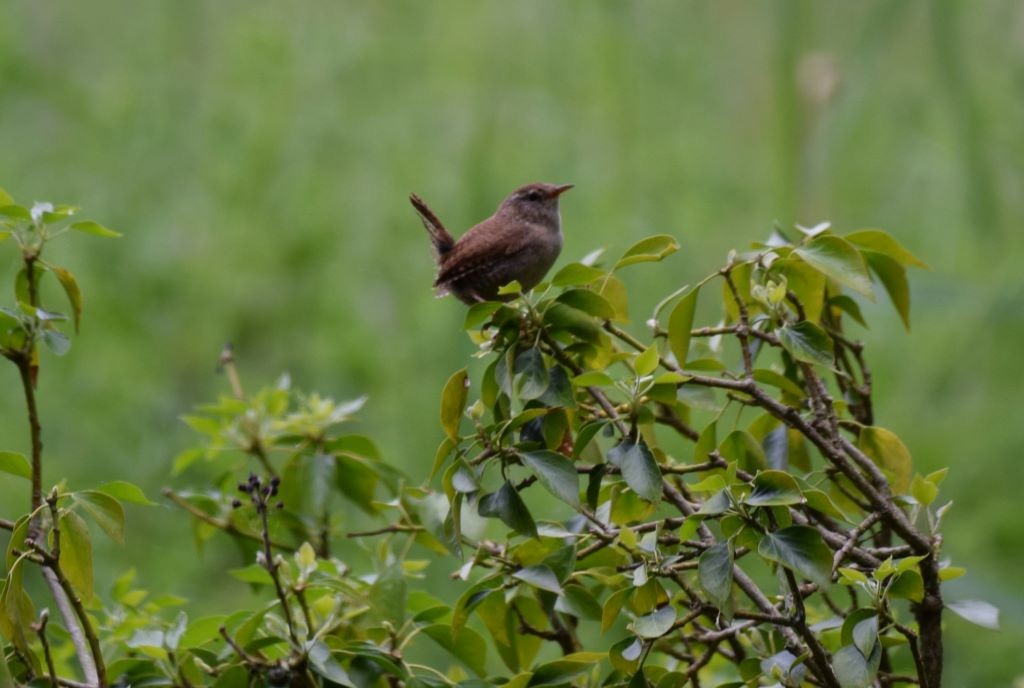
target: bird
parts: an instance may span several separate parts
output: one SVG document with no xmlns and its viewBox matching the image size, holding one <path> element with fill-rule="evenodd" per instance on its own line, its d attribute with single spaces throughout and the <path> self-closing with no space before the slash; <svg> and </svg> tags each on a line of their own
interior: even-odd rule
<svg viewBox="0 0 1024 688">
<path fill-rule="evenodd" d="M 512 294 L 498 295 L 499 288 L 514 281 L 518 282 L 524 292 L 530 290 L 542 280 L 559 256 L 563 242 L 559 204 L 560 196 L 575 185 L 567 184 L 531 183 L 516 189 L 502 201 L 493 215 L 470 229 L 456 241 L 436 215 L 417 194 L 410 194 L 410 201 L 423 223 L 433 244 L 438 271 L 434 284 L 438 297 L 451 294 L 467 305 L 485 301 L 514 299 Z"/>
</svg>

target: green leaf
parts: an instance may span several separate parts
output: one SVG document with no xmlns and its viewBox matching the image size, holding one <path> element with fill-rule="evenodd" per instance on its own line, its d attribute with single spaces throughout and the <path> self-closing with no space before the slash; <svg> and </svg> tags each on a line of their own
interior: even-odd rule
<svg viewBox="0 0 1024 688">
<path fill-rule="evenodd" d="M 554 365 L 548 370 L 550 381 L 548 387 L 542 395 L 537 400 L 548 407 L 556 407 L 571 408 L 575 407 L 575 397 L 573 388 L 566 371 L 561 365 Z"/>
<path fill-rule="evenodd" d="M 452 375 L 446 383 L 443 391 L 440 415 L 442 425 L 449 439 L 454 443 L 458 442 L 460 422 L 467 402 L 469 383 L 468 374 L 465 367 Z"/>
<path fill-rule="evenodd" d="M 858 250 L 846 240 L 832 235 L 821 235 L 796 248 L 793 252 L 807 263 L 831 279 L 869 298 L 873 298 L 871 283 L 864 260 Z"/>
<path fill-rule="evenodd" d="M 468 309 L 463 326 L 465 330 L 473 330 L 484 324 L 493 314 L 503 307 L 502 302 L 490 301 L 487 301 L 474 304 Z"/>
<path fill-rule="evenodd" d="M 787 650 L 763 659 L 758 663 L 755 658 L 751 663 L 752 668 L 751 677 L 756 676 L 762 672 L 773 679 L 782 679 L 782 684 L 778 683 L 774 685 L 797 686 L 803 686 L 807 670 L 805 665 L 797 659 L 797 657 Z M 741 675 L 744 670 L 741 666 Z"/>
<path fill-rule="evenodd" d="M 842 688 L 869 688 L 872 682 L 873 674 L 868 662 L 857 648 L 852 645 L 847 645 L 834 654 L 832 663 L 834 672 Z"/>
<path fill-rule="evenodd" d="M 616 591 L 611 594 L 605 602 L 602 608 L 601 627 L 602 634 L 607 632 L 615 623 L 620 617 L 621 610 L 626 601 L 628 596 L 632 594 L 633 590 L 627 587 Z"/>
<path fill-rule="evenodd" d="M 857 444 L 858 448 L 876 464 L 881 468 L 898 494 L 905 494 L 909 488 L 912 471 L 912 460 L 909 450 L 896 434 L 884 428 L 875 426 L 869 426 L 861 429 Z"/>
<path fill-rule="evenodd" d="M 783 347 L 797 360 L 809 363 L 815 363 L 832 366 L 834 361 L 833 342 L 826 332 L 809 321 L 805 320 L 792 325 L 786 325 L 776 329 L 774 333 Z"/>
<path fill-rule="evenodd" d="M 370 588 L 369 597 L 372 606 L 378 617 L 393 624 L 396 628 L 401 626 L 405 621 L 408 593 L 408 587 L 400 567 L 388 566 Z"/>
<path fill-rule="evenodd" d="M 317 674 L 336 684 L 350 688 L 355 688 L 355 684 L 340 664 L 333 656 L 329 647 L 323 641 L 315 640 L 309 648 L 307 654 L 311 668 Z"/>
<path fill-rule="evenodd" d="M 535 348 L 531 348 L 522 352 L 516 357 L 514 365 L 514 376 L 513 385 L 517 396 L 524 400 L 530 400 L 542 396 L 550 384 L 550 377 L 541 352 Z"/>
<path fill-rule="evenodd" d="M 967 570 L 963 567 L 949 566 L 939 569 L 939 579 L 943 582 L 954 580 L 959 578 L 966 574 Z"/>
<path fill-rule="evenodd" d="M 607 463 L 600 463 L 593 467 L 588 477 L 588 482 L 586 496 L 588 506 L 592 511 L 597 509 L 599 502 L 602 479 L 607 469 Z"/>
<path fill-rule="evenodd" d="M 462 663 L 475 674 L 482 677 L 486 674 L 486 643 L 479 633 L 471 628 L 463 628 L 456 641 L 453 636 L 451 626 L 444 624 L 434 624 L 423 629 L 423 633 L 432 639 Z"/>
<path fill-rule="evenodd" d="M 998 608 L 987 602 L 979 600 L 964 600 L 944 603 L 946 607 L 962 618 L 976 625 L 993 630 L 999 630 L 999 612 Z"/>
<path fill-rule="evenodd" d="M 303 578 L 307 578 L 317 569 L 317 562 L 315 550 L 309 542 L 303 542 L 294 555 L 294 559 L 299 569 L 300 574 Z"/>
<path fill-rule="evenodd" d="M 81 317 L 83 306 L 81 293 L 75 277 L 71 272 L 64 268 L 56 266 L 50 266 L 50 270 L 54 273 L 63 289 L 71 305 L 76 333 L 79 331 Z"/>
<path fill-rule="evenodd" d="M 70 229 L 97 236 L 109 238 L 114 238 L 121 237 L 122 235 L 99 224 L 93 221 L 80 221 L 70 225 Z"/>
<path fill-rule="evenodd" d="M 610 377 L 604 373 L 596 371 L 588 371 L 572 378 L 572 384 L 579 387 L 586 387 L 595 386 L 599 387 L 608 386 L 613 386 L 616 382 Z"/>
<path fill-rule="evenodd" d="M 526 506 L 512 485 L 507 480 L 496 493 L 488 494 L 481 497 L 478 506 L 478 514 L 483 517 L 496 517 L 503 521 L 507 526 L 516 532 L 525 536 L 536 538 L 537 532 L 536 525 Z"/>
<path fill-rule="evenodd" d="M 457 641 L 462 630 L 468 621 L 470 614 L 486 597 L 495 592 L 495 589 L 501 582 L 496 575 L 490 575 L 478 581 L 469 587 L 460 595 L 452 609 L 451 625 L 453 637 Z"/>
<path fill-rule="evenodd" d="M 120 544 L 124 543 L 125 514 L 122 506 L 118 500 L 105 493 L 93 490 L 88 490 L 72 493 L 73 500 L 112 538 Z"/>
<path fill-rule="evenodd" d="M 928 269 L 927 265 L 904 247 L 894 238 L 886 232 L 875 229 L 867 229 L 848 234 L 843 238 L 858 247 L 883 254 L 905 266 L 911 266 Z"/>
<path fill-rule="evenodd" d="M 889 594 L 894 597 L 907 599 L 917 602 L 922 602 L 924 594 L 923 579 L 917 570 L 909 570 L 896 575 L 889 587 Z"/>
<path fill-rule="evenodd" d="M 334 483 L 340 492 L 365 513 L 372 515 L 378 513 L 378 507 L 374 500 L 380 477 L 375 469 L 377 463 L 354 455 L 340 454 L 334 458 L 335 466 L 333 471 L 329 470 L 331 466 L 331 457 L 324 455 L 316 455 L 310 466 L 312 475 L 317 476 L 312 479 L 313 486 L 318 490 L 329 482 L 329 475 L 333 472 Z M 294 510 L 298 505 L 286 504 L 290 509 Z M 320 499 L 325 500 L 329 497 L 325 493 Z"/>
<path fill-rule="evenodd" d="M 434 478 L 446 460 L 456 448 L 457 443 L 452 441 L 450 437 L 445 437 L 435 453 L 434 459 L 429 477 L 427 482 L 432 482 Z"/>
<path fill-rule="evenodd" d="M 35 620 L 35 613 L 31 598 L 23 587 L 23 577 L 25 565 L 25 557 L 17 557 L 10 566 L 5 580 L 0 591 L 0 633 L 10 641 L 26 655 L 30 652 L 26 633 Z"/>
<path fill-rule="evenodd" d="M 521 454 L 522 460 L 534 473 L 542 485 L 556 497 L 576 508 L 580 507 L 579 492 L 579 480 L 575 467 L 572 462 L 562 455 L 549 451 L 536 451 Z"/>
<path fill-rule="evenodd" d="M 859 570 L 846 567 L 839 567 L 838 571 L 843 582 L 854 583 L 868 583 L 869 580 L 865 574 Z"/>
<path fill-rule="evenodd" d="M 666 634 L 671 628 L 677 617 L 676 609 L 670 605 L 666 605 L 651 613 L 638 617 L 632 624 L 633 631 L 639 636 L 643 638 L 657 638 Z"/>
<path fill-rule="evenodd" d="M 726 512 L 732 505 L 728 489 L 720 489 L 713 495 L 706 500 L 697 513 L 701 515 L 715 516 Z M 715 478 L 721 480 L 720 476 L 712 476 L 708 480 Z"/>
<path fill-rule="evenodd" d="M 703 552 L 698 561 L 698 576 L 700 584 L 711 602 L 719 609 L 727 614 L 731 607 L 731 594 L 733 578 L 733 555 L 729 542 L 722 540 Z"/>
<path fill-rule="evenodd" d="M 847 314 L 863 327 L 867 328 L 868 326 L 864 318 L 859 305 L 853 298 L 845 294 L 840 294 L 829 299 L 830 306 L 840 309 Z"/>
<path fill-rule="evenodd" d="M 655 458 L 643 440 L 636 441 L 628 439 L 609 450 L 608 455 L 610 462 L 619 467 L 623 478 L 629 487 L 642 498 L 651 503 L 659 503 L 662 493 L 662 477 Z"/>
<path fill-rule="evenodd" d="M 832 553 L 825 544 L 817 530 L 808 526 L 791 526 L 766 534 L 762 539 L 758 547 L 758 553 L 763 557 L 793 570 L 824 588 L 831 584 L 831 573 Z"/>
<path fill-rule="evenodd" d="M 803 503 L 804 499 L 801 491 L 795 479 L 788 473 L 778 470 L 766 470 L 758 473 L 753 480 L 754 488 L 744 501 L 750 506 L 784 506 Z"/>
<path fill-rule="evenodd" d="M 6 473 L 27 479 L 31 479 L 31 468 L 29 462 L 25 456 L 19 453 L 8 451 L 0 451 L 0 472 Z"/>
<path fill-rule="evenodd" d="M 93 574 L 92 545 L 88 527 L 82 518 L 72 511 L 64 510 L 58 519 L 58 526 L 60 530 L 60 551 L 59 562 L 66 577 L 87 605 L 93 598 Z"/>
<path fill-rule="evenodd" d="M 32 216 L 28 209 L 15 203 L 5 204 L 0 203 L 0 216 L 8 217 L 17 220 L 32 222 Z"/>
<path fill-rule="evenodd" d="M 70 348 L 71 344 L 69 338 L 59 331 L 47 329 L 42 331 L 41 335 L 44 343 L 55 355 L 62 356 L 66 354 Z"/>
<path fill-rule="evenodd" d="M 517 295 L 523 292 L 522 286 L 518 280 L 512 280 L 512 281 L 500 287 L 497 291 L 497 295 Z"/>
<path fill-rule="evenodd" d="M 913 479 L 910 486 L 910 493 L 918 503 L 926 506 L 932 503 L 938 495 L 939 491 L 938 487 L 930 481 L 924 478 L 920 474 L 916 474 Z"/>
<path fill-rule="evenodd" d="M 905 268 L 896 261 L 882 254 L 864 250 L 864 255 L 871 269 L 882 283 L 903 323 L 906 329 L 910 331 L 910 292 Z"/>
<path fill-rule="evenodd" d="M 254 563 L 242 568 L 232 569 L 227 572 L 237 580 L 258 585 L 273 585 L 273 579 L 263 566 Z"/>
<path fill-rule="evenodd" d="M 552 284 L 557 287 L 576 286 L 583 286 L 591 283 L 604 276 L 604 271 L 594 267 L 575 262 L 567 265 L 557 272 L 552 280 Z"/>
<path fill-rule="evenodd" d="M 106 483 L 96 489 L 120 501 L 149 506 L 157 505 L 156 503 L 148 499 L 139 487 L 129 482 L 119 480 Z"/>
<path fill-rule="evenodd" d="M 622 258 L 615 264 L 614 271 L 629 265 L 645 262 L 658 262 L 678 250 L 679 245 L 675 238 L 669 235 L 653 235 L 638 242 L 625 252 Z"/>
<path fill-rule="evenodd" d="M 870 657 L 879 641 L 878 628 L 878 617 L 873 615 L 859 622 L 854 626 L 852 634 L 854 644 L 864 657 Z"/>
<path fill-rule="evenodd" d="M 17 684 L 14 681 L 10 672 L 5 652 L 0 652 L 0 688 L 16 688 Z M 0 232 L 0 241 L 2 241 L 4 237 L 2 232 Z"/>
<path fill-rule="evenodd" d="M 596 292 L 586 289 L 570 289 L 557 297 L 557 301 L 601 319 L 607 320 L 615 318 L 615 310 L 606 298 Z"/>
<path fill-rule="evenodd" d="M 549 566 L 541 564 L 525 567 L 515 572 L 513 577 L 539 589 L 558 594 L 562 594 L 562 589 L 557 577 Z"/>
<path fill-rule="evenodd" d="M 650 346 L 642 352 L 638 354 L 634 361 L 634 368 L 637 375 L 641 377 L 649 375 L 655 371 L 659 365 L 660 359 L 657 344 L 655 343 Z"/>
<path fill-rule="evenodd" d="M 628 297 L 624 283 L 617 277 L 611 274 L 601 280 L 599 292 L 602 298 L 604 298 L 614 311 L 614 316 L 613 320 L 617 322 L 628 322 L 629 314 Z"/>
<path fill-rule="evenodd" d="M 734 430 L 724 439 L 719 447 L 719 451 L 727 460 L 736 461 L 739 467 L 749 472 L 754 472 L 768 467 L 767 458 L 761 445 L 750 432 L 741 430 Z"/>
<path fill-rule="evenodd" d="M 794 382 L 780 373 L 767 369 L 754 369 L 753 374 L 754 380 L 763 384 L 775 387 L 795 398 L 799 399 L 804 396 L 803 390 Z"/>
<path fill-rule="evenodd" d="M 669 346 L 680 368 L 684 368 L 687 360 L 698 295 L 701 287 L 697 286 L 677 302 L 670 314 L 668 324 L 668 340 Z"/>
<path fill-rule="evenodd" d="M 593 669 L 598 662 L 607 659 L 607 654 L 602 652 L 576 652 L 537 666 L 529 683 L 529 688 L 538 688 L 550 686 L 562 686 L 566 684 L 572 679 Z"/>
<path fill-rule="evenodd" d="M 644 641 L 636 636 L 630 635 L 613 645 L 609 650 L 609 659 L 613 667 L 622 674 L 629 675 L 636 671 L 639 666 L 639 660 L 642 654 L 644 645 Z"/>
<path fill-rule="evenodd" d="M 805 319 L 816 324 L 820 319 L 824 304 L 824 296 L 826 281 L 825 275 L 796 257 L 791 257 L 776 262 L 773 267 L 778 266 L 787 281 L 788 287 L 803 307 Z"/>
<path fill-rule="evenodd" d="M 572 615 L 578 618 L 593 621 L 600 621 L 602 617 L 602 608 L 593 594 L 583 586 L 577 585 L 568 585 L 563 590 L 563 597 L 559 599 L 556 609 Z"/>
<path fill-rule="evenodd" d="M 552 334 L 564 331 L 572 334 L 583 341 L 592 342 L 598 341 L 602 337 L 597 321 L 589 314 L 563 303 L 552 302 L 544 310 L 543 320 Z"/>
</svg>

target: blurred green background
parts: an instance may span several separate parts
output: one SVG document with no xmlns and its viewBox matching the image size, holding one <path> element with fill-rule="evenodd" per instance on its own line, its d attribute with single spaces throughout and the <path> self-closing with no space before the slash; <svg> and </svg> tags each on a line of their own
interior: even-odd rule
<svg viewBox="0 0 1024 688">
<path fill-rule="evenodd" d="M 88 215 L 126 234 L 116 243 L 75 236 L 54 244 L 50 258 L 75 270 L 87 299 L 83 330 L 68 357 L 44 360 L 40 386 L 49 482 L 65 476 L 78 488 L 126 477 L 156 496 L 169 479 L 170 459 L 193 440 L 178 416 L 226 386 L 213 369 L 222 343 L 233 341 L 250 388 L 290 371 L 297 385 L 344 398 L 370 394 L 361 425 L 414 480 L 424 479 L 440 434 L 436 415 L 440 387 L 473 348 L 460 329 L 464 308 L 450 299 L 433 299 L 428 241 L 405 197 L 420 192 L 452 228 L 462 229 L 488 215 L 507 192 L 526 181 L 575 182 L 563 203 L 566 262 L 602 245 L 617 253 L 646 234 L 672 232 L 684 248 L 659 267 L 630 273 L 638 327 L 656 297 L 716 267 L 729 249 L 766 237 L 772 226 L 830 220 L 840 232 L 874 225 L 887 229 L 932 266 L 912 276 L 914 332 L 906 334 L 888 303 L 865 304 L 875 328 L 865 333 L 877 382 L 879 421 L 905 438 L 921 471 L 951 465 L 945 551 L 970 574 L 948 587 L 950 598 L 985 598 L 1003 609 L 1003 632 L 982 631 L 948 616 L 948 686 L 1010 685 L 1024 671 L 1023 510 L 1018 500 L 1024 475 L 1023 280 L 1024 154 L 1024 4 L 1020 0 L 819 2 L 402 2 L 159 1 L 132 3 L 97 1 L 4 4 L 0 36 L 0 184 L 19 200 L 79 203 Z M 106 578 L 134 564 L 145 587 L 191 596 L 199 609 L 223 609 L 242 586 L 211 572 L 238 564 L 230 547 L 214 547 L 195 557 L 186 516 L 162 507 L 131 509 L 127 547 L 102 546 L 99 570 Z M 14 368 L 0 367 L 0 447 L 25 450 L 27 438 Z M 0 479 L 0 517 L 19 514 L 28 501 L 24 484 Z M 13 245 L 3 245 L 0 279 L 13 279 Z"/>
</svg>

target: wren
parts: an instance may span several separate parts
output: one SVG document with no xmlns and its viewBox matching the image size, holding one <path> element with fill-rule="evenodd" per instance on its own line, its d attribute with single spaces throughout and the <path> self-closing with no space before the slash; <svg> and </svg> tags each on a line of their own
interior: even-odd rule
<svg viewBox="0 0 1024 688">
<path fill-rule="evenodd" d="M 412 194 L 410 200 L 428 232 L 434 248 L 439 269 L 434 284 L 439 297 L 450 293 L 466 304 L 492 300 L 508 300 L 509 295 L 498 295 L 499 288 L 514 281 L 518 282 L 524 291 L 528 291 L 540 282 L 557 259 L 563 243 L 559 205 L 559 195 L 572 188 L 572 184 L 557 185 L 535 182 L 519 188 L 506 197 L 493 215 L 470 229 L 457 242 L 433 212 L 419 196 Z"/>
</svg>

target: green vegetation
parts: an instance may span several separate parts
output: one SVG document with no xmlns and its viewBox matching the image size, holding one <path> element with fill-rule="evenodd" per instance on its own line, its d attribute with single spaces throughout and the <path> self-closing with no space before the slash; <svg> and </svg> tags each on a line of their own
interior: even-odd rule
<svg viewBox="0 0 1024 688">
<path fill-rule="evenodd" d="M 344 403 L 292 390 L 289 379 L 247 396 L 229 345 L 219 359 L 232 391 L 183 419 L 204 441 L 176 457 L 175 473 L 201 465 L 211 477 L 198 489 L 163 493 L 192 519 L 196 547 L 226 535 L 249 564 L 228 573 L 264 592 L 259 602 L 220 615 L 166 614 L 186 601 L 133 588 L 131 571 L 115 582 L 109 603 L 96 595 L 91 523 L 123 544 L 127 503 L 152 505 L 140 488 L 123 480 L 84 489 L 61 482 L 43 495 L 43 428 L 36 393 L 43 347 L 62 357 L 72 345 L 60 322 L 80 326 L 84 301 L 74 273 L 49 261 L 48 244 L 71 231 L 115 239 L 121 235 L 61 205 L 22 206 L 0 189 L 1 237 L 15 246 L 20 263 L 12 306 L 0 309 L 0 354 L 18 370 L 31 441 L 31 457 L 4 451 L 0 471 L 30 481 L 30 510 L 0 524 L 9 534 L 0 599 L 0 679 L 7 685 L 144 685 L 238 687 L 259 684 L 297 686 L 557 686 L 812 685 L 852 688 L 908 683 L 939 688 L 944 670 L 943 610 L 987 628 L 998 628 L 998 610 L 984 600 L 945 601 L 941 585 L 966 573 L 943 557 L 940 525 L 953 503 L 936 501 L 948 468 L 921 475 L 898 435 L 875 424 L 874 381 L 861 343 L 846 330 L 846 318 L 867 325 L 852 292 L 873 299 L 875 278 L 906 325 L 910 318 L 906 268 L 926 266 L 885 231 L 865 230 L 838 237 L 825 222 L 791 238 L 779 230 L 691 286 L 680 287 L 657 303 L 640 338 L 621 327 L 630 320 L 630 298 L 621 273 L 640 264 L 659 263 L 680 248 L 669 234 L 646 237 L 605 267 L 600 250 L 566 266 L 528 293 L 515 281 L 497 290 L 508 299 L 471 305 L 464 321 L 483 369 L 471 375 L 465 367 L 449 377 L 440 400 L 443 435 L 428 480 L 441 476 L 441 491 L 414 484 L 384 460 L 370 437 L 339 433 L 366 398 Z M 430 561 L 419 553 L 456 557 L 457 599 L 449 603 L 421 589 Z M 391 522 L 369 531 L 345 530 L 341 503 Z M 56 632 L 31 591 L 37 570 L 60 617 Z M 70 318 L 43 301 L 42 287 L 52 277 L 66 294 Z M 721 306 L 709 326 L 694 327 L 698 301 L 710 291 Z M 352 542 L 377 539 L 364 563 Z M 490 645 L 504 667 L 487 660 Z"/>
<path fill-rule="evenodd" d="M 454 229 L 481 219 L 509 189 L 529 180 L 572 181 L 579 187 L 565 199 L 565 263 L 603 244 L 616 254 L 650 232 L 670 232 L 684 247 L 656 269 L 627 275 L 632 314 L 649 314 L 659 296 L 696 279 L 716 255 L 768 234 L 767 217 L 786 227 L 828 219 L 844 231 L 883 225 L 931 266 L 913 280 L 914 322 L 908 335 L 886 304 L 857 299 L 873 329 L 862 332 L 877 381 L 875 411 L 910 447 L 922 475 L 949 464 L 955 477 L 941 487 L 955 503 L 944 550 L 970 574 L 949 586 L 952 598 L 985 597 L 1005 610 L 1003 633 L 983 633 L 949 619 L 946 668 L 951 685 L 1006 685 L 1021 669 L 1013 652 L 1024 640 L 1018 573 L 1022 547 L 1013 478 L 1022 431 L 1010 418 L 1023 401 L 1016 359 L 1023 337 L 1019 275 L 1022 147 L 1017 79 L 1021 66 L 1016 3 L 795 3 L 738 8 L 689 3 L 668 7 L 585 2 L 549 3 L 330 3 L 298 9 L 268 2 L 18 5 L 0 26 L 0 125 L 5 135 L 0 181 L 18 199 L 72 199 L 127 235 L 101 248 L 74 236 L 53 246 L 52 262 L 75 267 L 88 314 L 72 356 L 49 361 L 38 379 L 50 485 L 65 475 L 76 488 L 129 478 L 156 500 L 174 458 L 192 440 L 178 416 L 225 385 L 212 373 L 223 342 L 234 341 L 248 380 L 271 379 L 288 370 L 298 385 L 340 398 L 371 397 L 358 430 L 376 437 L 383 456 L 417 482 L 426 478 L 436 443 L 436 392 L 474 347 L 457 333 L 464 309 L 430 294 L 431 265 L 425 237 L 403 199 L 410 190 L 423 194 Z M 130 506 L 125 548 L 97 540 L 96 581 L 110 581 L 134 564 L 138 585 L 186 596 L 213 614 L 248 601 L 249 593 L 208 573 L 241 565 L 238 554 L 220 546 L 191 557 L 192 532 L 164 509 Z M 3 448 L 30 454 L 16 370 L 6 365 L 0 378 L 0 434 Z M 23 483 L 0 479 L 0 500 L 14 515 L 29 507 Z M 346 530 L 369 527 L 353 505 L 340 512 Z M 424 584 L 435 592 L 456 589 L 438 570 Z M 42 285 L 47 304 L 63 298 L 58 282 Z M 0 262 L 1 283 L 14 284 L 16 265 Z M 174 479 L 178 487 L 202 482 L 202 472 Z"/>
</svg>

